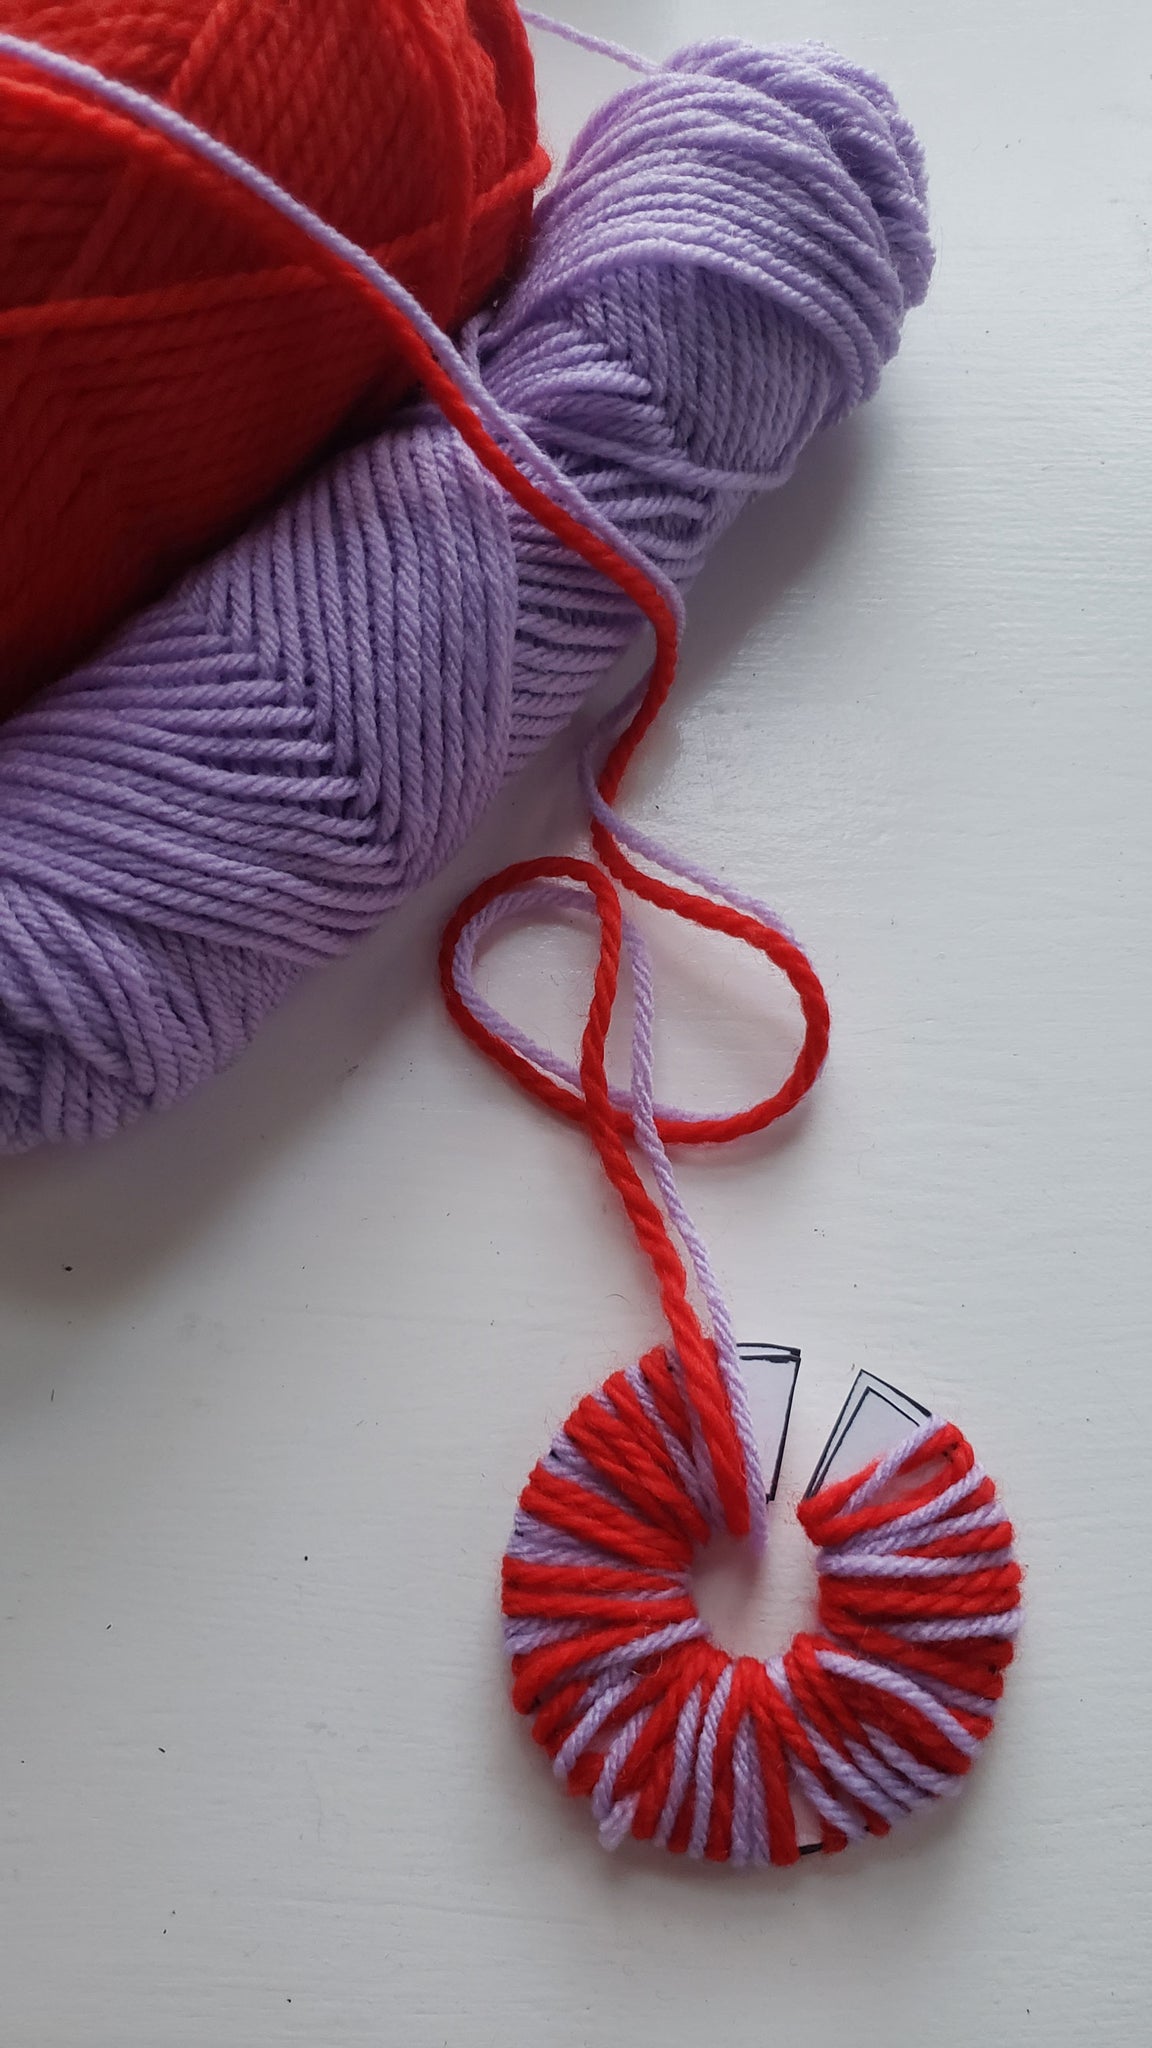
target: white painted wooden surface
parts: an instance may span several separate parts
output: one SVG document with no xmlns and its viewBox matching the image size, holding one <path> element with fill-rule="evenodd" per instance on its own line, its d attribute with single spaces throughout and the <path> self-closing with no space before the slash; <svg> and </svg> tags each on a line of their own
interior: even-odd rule
<svg viewBox="0 0 1152 2048">
<path fill-rule="evenodd" d="M 941 265 L 878 402 L 813 453 L 788 493 L 747 517 L 700 582 L 679 700 L 632 793 L 634 814 L 787 909 L 826 976 L 837 1022 L 833 1062 L 810 1110 L 783 1136 L 683 1168 L 746 1334 L 801 1343 L 805 1356 L 783 1497 L 784 1515 L 856 1363 L 889 1373 L 963 1422 L 1004 1487 L 1030 1564 L 1029 1620 L 999 1734 L 964 1802 L 886 1845 L 758 1882 L 598 1849 L 586 1813 L 560 1799 L 506 1707 L 494 1605 L 498 1558 L 522 1475 L 576 1394 L 655 1335 L 654 1302 L 583 1142 L 507 1091 L 450 1033 L 433 990 L 433 941 L 459 891 L 507 856 L 570 843 L 578 820 L 565 746 L 507 795 L 463 860 L 353 960 L 314 980 L 231 1074 L 187 1108 L 101 1150 L 0 1167 L 0 2038 L 12 2048 L 600 2048 L 813 2042 L 1126 2048 L 1146 2039 L 1148 1990 L 1149 1086 L 1149 591 L 1152 22 L 1141 0 L 780 0 L 569 0 L 572 18 L 660 53 L 703 32 L 827 39 L 889 76 L 928 146 Z M 736 1101 L 783 1062 L 790 1025 L 780 994 L 724 952 L 664 945 L 662 1059 L 669 1090 Z M 572 1035 L 583 959 L 544 934 L 509 948 L 492 979 L 521 1016 Z M 546 124 L 558 142 L 615 80 L 606 64 L 552 49 L 541 54 Z M 741 1645 L 774 1643 L 805 1609 L 803 1548 L 782 1522 L 775 1583 L 737 1623 Z"/>
</svg>

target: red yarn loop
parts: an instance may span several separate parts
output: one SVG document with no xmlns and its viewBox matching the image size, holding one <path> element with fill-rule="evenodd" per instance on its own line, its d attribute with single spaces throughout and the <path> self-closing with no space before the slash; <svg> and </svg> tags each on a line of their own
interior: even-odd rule
<svg viewBox="0 0 1152 2048">
<path fill-rule="evenodd" d="M 675 889 L 631 866 L 605 832 L 600 840 L 619 859 L 612 872 L 638 879 L 648 899 L 700 926 L 744 942 L 779 968 L 798 997 L 804 1028 L 802 1043 L 787 1077 L 771 1095 L 742 1110 L 715 1116 L 681 1117 L 658 1112 L 655 1125 L 664 1144 L 723 1143 L 762 1130 L 794 1108 L 810 1089 L 826 1057 L 829 1032 L 828 1008 L 820 982 L 802 950 L 781 932 L 725 904 Z M 455 982 L 455 960 L 463 933 L 479 912 L 528 883 L 551 879 L 581 883 L 593 897 L 605 940 L 618 962 L 623 910 L 618 892 L 605 872 L 586 861 L 540 857 L 511 865 L 477 886 L 457 907 L 443 933 L 440 954 L 440 981 L 445 1005 L 461 1033 L 526 1092 L 571 1121 L 589 1128 L 593 1116 L 585 1096 L 537 1065 L 470 1008 Z M 599 1114 L 621 1139 L 632 1137 L 632 1120 L 628 1109 L 608 1101 Z M 611 972 L 606 1011 L 598 1011 L 594 1027 L 605 1039 L 616 997 L 618 969 Z"/>
</svg>

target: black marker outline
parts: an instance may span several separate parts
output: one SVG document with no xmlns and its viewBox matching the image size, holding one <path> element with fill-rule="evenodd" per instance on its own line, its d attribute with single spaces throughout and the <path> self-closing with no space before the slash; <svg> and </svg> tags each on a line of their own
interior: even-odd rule
<svg viewBox="0 0 1152 2048">
<path fill-rule="evenodd" d="M 866 1368 L 859 1368 L 818 1459 L 804 1496 L 805 1500 L 813 1497 L 825 1483 L 826 1474 L 844 1439 L 859 1417 L 865 1401 L 870 1393 L 915 1427 L 916 1415 L 927 1421 L 932 1411 L 903 1390 Z"/>
</svg>

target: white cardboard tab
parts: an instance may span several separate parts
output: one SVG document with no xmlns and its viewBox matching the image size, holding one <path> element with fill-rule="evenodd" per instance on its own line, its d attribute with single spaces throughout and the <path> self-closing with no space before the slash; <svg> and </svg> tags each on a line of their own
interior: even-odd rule
<svg viewBox="0 0 1152 2048">
<path fill-rule="evenodd" d="M 850 1476 L 896 1447 L 927 1420 L 931 1411 L 902 1391 L 868 1371 L 859 1371 L 818 1461 L 805 1496 L 810 1497 L 827 1484 Z"/>
<path fill-rule="evenodd" d="M 768 1501 L 774 1500 L 779 1480 L 784 1447 L 800 1363 L 800 1351 L 792 1347 L 752 1342 L 738 1344 L 749 1410 L 761 1458 Z"/>
</svg>

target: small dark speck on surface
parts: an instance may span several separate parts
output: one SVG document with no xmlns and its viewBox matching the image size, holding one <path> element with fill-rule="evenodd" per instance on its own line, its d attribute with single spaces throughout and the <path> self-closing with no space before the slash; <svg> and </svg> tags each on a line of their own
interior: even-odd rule
<svg viewBox="0 0 1152 2048">
<path fill-rule="evenodd" d="M 303 1561 L 307 1562 L 309 1559 L 308 1554 L 304 1554 Z"/>
<path fill-rule="evenodd" d="M 163 1746 L 158 1746 L 158 1753 L 162 1754 L 166 1754 L 166 1751 Z"/>
<path fill-rule="evenodd" d="M 106 1632 L 111 1630 L 113 1625 L 110 1623 L 106 1625 Z"/>
<path fill-rule="evenodd" d="M 54 1386 L 50 1391 L 50 1404 L 54 1402 Z"/>
<path fill-rule="evenodd" d="M 63 1266 L 63 1271 L 70 1274 L 73 1270 L 73 1267 L 70 1263 Z"/>
</svg>

